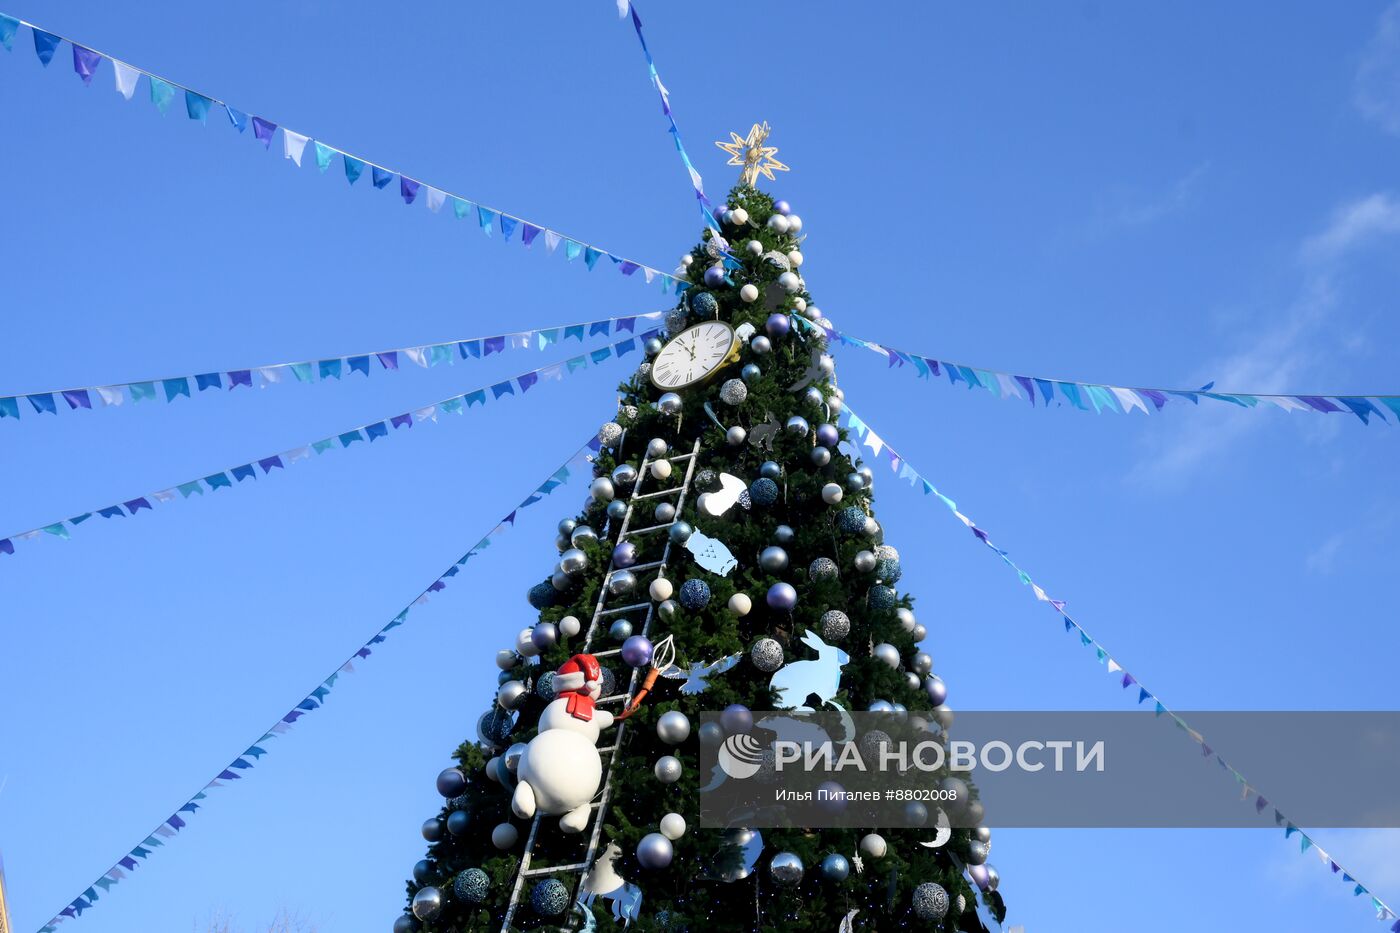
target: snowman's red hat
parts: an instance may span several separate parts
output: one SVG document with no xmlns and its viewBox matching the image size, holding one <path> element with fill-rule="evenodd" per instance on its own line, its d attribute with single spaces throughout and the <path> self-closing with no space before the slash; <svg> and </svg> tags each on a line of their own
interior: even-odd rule
<svg viewBox="0 0 1400 933">
<path fill-rule="evenodd" d="M 553 682 L 556 696 L 568 700 L 568 712 L 576 718 L 585 721 L 591 720 L 595 701 L 601 695 L 601 666 L 595 657 L 589 654 L 579 654 L 572 657 L 559 668 Z"/>
</svg>

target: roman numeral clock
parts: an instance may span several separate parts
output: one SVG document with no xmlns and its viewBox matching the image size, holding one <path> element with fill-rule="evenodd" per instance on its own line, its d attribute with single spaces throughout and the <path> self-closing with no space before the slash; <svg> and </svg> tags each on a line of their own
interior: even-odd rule
<svg viewBox="0 0 1400 933">
<path fill-rule="evenodd" d="M 654 359 L 650 374 L 653 385 L 665 391 L 676 391 L 698 386 L 711 381 L 727 364 L 738 361 L 740 342 L 733 328 L 721 321 L 706 321 L 686 329 L 667 342 Z"/>
</svg>

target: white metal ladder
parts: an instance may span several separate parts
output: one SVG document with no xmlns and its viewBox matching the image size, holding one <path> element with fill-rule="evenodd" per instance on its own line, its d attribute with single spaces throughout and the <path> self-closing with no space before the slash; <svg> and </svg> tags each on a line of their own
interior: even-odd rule
<svg viewBox="0 0 1400 933">
<path fill-rule="evenodd" d="M 501 932 L 508 933 L 519 907 L 526 880 L 551 875 L 577 875 L 580 880 L 587 874 L 597 857 L 605 814 L 612 794 L 617 755 L 621 747 L 626 724 L 618 722 L 612 743 L 598 751 L 610 756 L 605 779 L 600 793 L 590 806 L 592 826 L 586 851 L 582 861 L 536 868 L 531 867 L 536 842 L 545 815 L 537 812 L 530 825 Z M 631 538 L 663 532 L 680 520 L 694 475 L 701 442 L 697 438 L 690 453 L 654 458 L 687 465 L 682 482 L 675 486 L 643 494 L 640 490 L 650 474 L 649 467 L 654 460 L 644 453 L 617 537 L 618 545 Z M 614 573 L 625 569 L 639 576 L 653 570 L 663 574 L 673 546 L 668 533 L 660 560 L 609 570 L 602 581 L 598 600 L 581 650 L 600 659 L 620 655 L 620 647 L 594 652 L 590 650 L 606 620 L 631 613 L 645 611 L 640 634 L 649 637 L 656 607 L 648 595 L 642 601 L 608 608 L 609 584 Z M 636 505 L 662 500 L 669 496 L 676 496 L 674 517 L 669 521 L 657 523 L 632 531 L 631 523 Z M 598 699 L 599 704 L 625 707 L 637 688 L 643 669 L 633 668 L 625 691 Z M 639 579 L 637 588 L 646 593 L 643 582 Z"/>
</svg>

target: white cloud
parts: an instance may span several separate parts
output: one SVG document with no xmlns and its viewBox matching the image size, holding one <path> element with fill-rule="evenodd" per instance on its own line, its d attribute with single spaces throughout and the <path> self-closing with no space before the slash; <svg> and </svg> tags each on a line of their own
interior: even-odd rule
<svg viewBox="0 0 1400 933">
<path fill-rule="evenodd" d="M 1355 80 L 1355 104 L 1363 115 L 1389 133 L 1400 135 L 1400 2 L 1396 2 L 1386 9 L 1380 19 L 1376 32 L 1363 52 Z"/>
<path fill-rule="evenodd" d="M 1324 574 L 1330 574 L 1335 564 L 1336 557 L 1344 542 L 1344 536 L 1339 533 L 1329 537 L 1307 555 L 1305 559 L 1305 568 L 1309 573 Z"/>
<path fill-rule="evenodd" d="M 1400 907 L 1396 897 L 1400 894 L 1400 829 L 1351 829 L 1347 830 L 1308 830 L 1309 836 L 1348 872 L 1393 907 Z M 1291 846 L 1280 851 L 1272 866 L 1273 871 L 1280 881 L 1292 884 L 1305 884 L 1321 892 L 1334 891 L 1342 895 L 1350 895 L 1350 890 L 1330 868 L 1321 864 L 1313 849 L 1300 855 L 1297 844 L 1289 840 Z"/>
<path fill-rule="evenodd" d="M 1106 192 L 1097 205 L 1088 226 L 1088 235 L 1103 235 L 1126 228 L 1133 228 L 1146 226 L 1178 213 L 1190 206 L 1193 201 L 1197 187 L 1210 168 L 1209 163 L 1202 163 L 1174 181 L 1166 191 L 1148 192 L 1130 187 L 1119 187 Z"/>
<path fill-rule="evenodd" d="M 1373 194 L 1345 205 L 1334 213 L 1331 223 L 1322 231 L 1304 241 L 1301 253 L 1305 259 L 1316 262 L 1335 259 L 1376 237 L 1400 232 L 1400 200 L 1385 192 Z"/>
</svg>

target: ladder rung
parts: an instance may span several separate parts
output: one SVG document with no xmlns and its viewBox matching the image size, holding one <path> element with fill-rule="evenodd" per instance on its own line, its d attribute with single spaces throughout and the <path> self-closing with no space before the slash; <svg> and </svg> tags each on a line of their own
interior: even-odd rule
<svg viewBox="0 0 1400 933">
<path fill-rule="evenodd" d="M 655 491 L 651 493 L 636 495 L 632 497 L 632 502 L 651 499 L 669 495 L 682 491 L 683 486 L 676 486 L 667 489 Z"/>
<path fill-rule="evenodd" d="M 577 872 L 585 870 L 588 866 L 587 863 L 581 862 L 563 865 L 529 869 L 521 873 L 527 877 L 531 877 L 568 872 Z"/>
<path fill-rule="evenodd" d="M 590 651 L 589 653 L 596 657 L 607 657 L 620 654 L 622 648 L 615 648 L 598 651 Z"/>
<path fill-rule="evenodd" d="M 621 694 L 617 694 L 607 697 L 601 698 L 595 701 L 595 704 L 602 704 L 622 701 L 626 701 L 630 699 L 630 694 L 626 693 Z"/>
<path fill-rule="evenodd" d="M 635 530 L 629 530 L 624 537 L 629 537 L 635 535 L 640 535 L 667 528 L 674 524 L 674 521 L 650 526 Z"/>
<path fill-rule="evenodd" d="M 685 461 L 691 459 L 697 455 L 693 452 L 665 458 L 674 463 Z"/>
<path fill-rule="evenodd" d="M 603 747 L 598 748 L 599 753 L 615 752 L 618 748 L 618 745 L 614 744 L 609 746 Z"/>
<path fill-rule="evenodd" d="M 642 572 L 663 566 L 663 561 L 653 561 L 648 563 L 638 564 L 625 568 L 619 568 L 628 570 L 634 573 Z"/>
<path fill-rule="evenodd" d="M 647 603 L 639 603 L 626 606 L 611 608 L 602 610 L 597 614 L 600 616 L 621 614 L 627 612 L 646 608 L 651 604 Z"/>
</svg>

